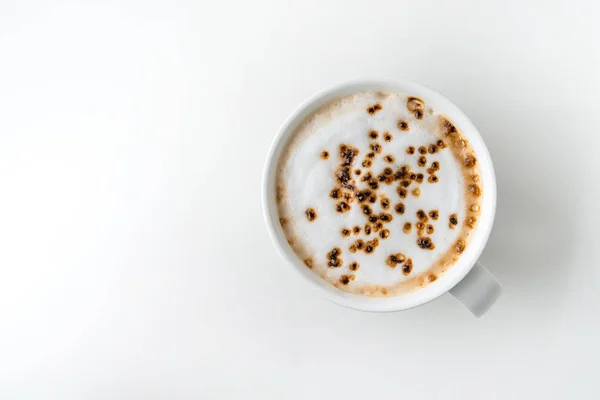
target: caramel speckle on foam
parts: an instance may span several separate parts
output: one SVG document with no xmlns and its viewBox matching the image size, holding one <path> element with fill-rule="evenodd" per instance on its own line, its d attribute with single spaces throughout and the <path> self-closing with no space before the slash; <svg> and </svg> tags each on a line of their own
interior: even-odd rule
<svg viewBox="0 0 600 400">
<path fill-rule="evenodd" d="M 336 210 L 338 213 L 342 213 L 346 212 L 350 210 L 350 206 L 344 201 L 340 202 L 336 205 Z"/>
<path fill-rule="evenodd" d="M 370 159 L 367 159 L 363 160 L 363 161 L 361 165 L 366 168 L 368 168 L 372 166 L 372 161 Z"/>
<path fill-rule="evenodd" d="M 429 211 L 429 218 L 430 216 L 433 220 L 437 220 L 439 217 L 439 211 L 436 209 Z"/>
<path fill-rule="evenodd" d="M 404 120 L 399 120 L 397 124 L 398 128 L 402 131 L 405 131 L 409 130 L 409 123 Z"/>
<path fill-rule="evenodd" d="M 438 179 L 436 175 L 431 175 L 430 177 L 429 175 L 428 182 L 431 183 L 437 183 L 438 181 Z"/>
<path fill-rule="evenodd" d="M 362 171 L 360 169 L 356 169 L 354 172 L 357 176 L 361 174 Z"/>
<path fill-rule="evenodd" d="M 380 238 L 385 239 L 387 239 L 390 235 L 390 231 L 387 229 L 383 229 L 379 234 Z"/>
<path fill-rule="evenodd" d="M 444 149 L 442 148 L 446 148 L 446 145 L 444 141 L 440 139 L 440 140 L 437 141 L 437 145 L 438 147 Z"/>
<path fill-rule="evenodd" d="M 359 240 L 356 240 L 355 244 L 356 248 L 360 250 L 364 248 L 364 241 L 361 239 L 357 239 Z"/>
<path fill-rule="evenodd" d="M 375 152 L 376 153 L 381 153 L 382 149 L 381 145 L 379 143 L 375 142 L 372 142 L 370 146 L 371 150 Z"/>
<path fill-rule="evenodd" d="M 433 281 L 437 280 L 437 276 L 434 274 L 430 274 L 427 279 L 428 279 L 429 282 L 433 282 Z"/>
<path fill-rule="evenodd" d="M 479 180 L 479 175 L 475 174 L 471 175 L 471 180 L 474 182 L 478 182 Z"/>
<path fill-rule="evenodd" d="M 341 266 L 343 264 L 343 260 L 339 259 L 339 255 L 341 255 L 341 250 L 338 248 L 333 248 L 327 255 L 328 262 L 328 266 L 332 268 L 336 268 Z"/>
<path fill-rule="evenodd" d="M 317 218 L 317 214 L 315 210 L 312 208 L 308 208 L 305 212 L 305 214 L 308 220 L 312 222 L 313 221 Z"/>
<path fill-rule="evenodd" d="M 437 152 L 438 150 L 437 146 L 434 144 L 430 144 L 428 147 L 428 153 L 433 154 Z"/>
<path fill-rule="evenodd" d="M 360 267 L 360 265 L 355 261 L 353 262 L 349 265 L 349 269 L 353 271 L 355 271 L 359 269 Z"/>
<path fill-rule="evenodd" d="M 408 258 L 410 259 L 407 259 L 402 268 L 402 271 L 404 275 L 409 275 L 412 270 L 412 259 Z"/>
<path fill-rule="evenodd" d="M 404 214 L 405 210 L 405 205 L 402 203 L 398 203 L 395 207 L 395 211 L 399 214 Z"/>
<path fill-rule="evenodd" d="M 361 229 L 362 228 L 358 226 L 354 226 L 353 231 L 354 234 L 357 235 L 360 233 Z"/>
<path fill-rule="evenodd" d="M 474 184 L 470 184 L 472 185 L 469 185 L 469 190 L 474 196 L 479 197 L 481 194 L 481 190 L 478 185 Z"/>
<path fill-rule="evenodd" d="M 424 175 L 422 173 L 418 173 L 416 176 L 416 182 L 418 183 L 422 183 L 424 178 Z"/>
<path fill-rule="evenodd" d="M 312 259 L 308 258 L 304 260 L 304 264 L 309 268 L 312 268 L 313 264 L 313 263 Z"/>
<path fill-rule="evenodd" d="M 430 235 L 434 233 L 434 229 L 433 225 L 429 224 L 426 227 L 426 233 Z"/>
<path fill-rule="evenodd" d="M 345 237 L 349 236 L 351 232 L 350 231 L 349 229 L 344 228 L 341 230 L 341 234 L 344 238 Z"/>
<path fill-rule="evenodd" d="M 422 157 L 419 157 L 418 161 L 418 165 L 422 167 L 424 167 L 427 163 L 427 158 L 424 156 L 420 156 Z"/>
<path fill-rule="evenodd" d="M 428 221 L 428 219 L 427 215 L 424 210 L 420 209 L 416 212 L 416 214 L 417 218 L 421 221 L 426 222 Z"/>
<path fill-rule="evenodd" d="M 407 102 L 407 106 L 408 110 L 412 112 L 415 116 L 418 119 L 422 118 L 423 114 L 424 106 L 424 101 L 419 98 L 411 96 L 412 97 L 408 97 Z"/>
<path fill-rule="evenodd" d="M 384 167 L 383 173 L 386 175 L 391 175 L 393 174 L 393 170 L 391 168 L 387 167 L 385 169 Z"/>
<path fill-rule="evenodd" d="M 367 205 L 363 205 L 363 208 L 362 209 L 364 214 L 367 215 L 371 215 L 372 213 L 372 209 Z"/>
<path fill-rule="evenodd" d="M 384 158 L 385 161 L 389 163 L 393 163 L 395 160 L 394 156 L 390 155 L 386 155 Z"/>
<path fill-rule="evenodd" d="M 420 236 L 425 228 L 425 224 L 422 222 L 420 221 L 415 224 L 415 225 L 418 231 L 419 236 Z"/>
<path fill-rule="evenodd" d="M 325 160 L 329 158 L 329 152 L 327 150 L 324 150 L 320 153 L 320 157 Z"/>
<path fill-rule="evenodd" d="M 367 108 L 367 112 L 371 115 L 373 115 L 378 111 L 382 109 L 382 108 L 381 104 L 378 103 L 374 105 Z"/>
<path fill-rule="evenodd" d="M 393 217 L 391 214 L 383 213 L 382 212 L 379 216 L 379 219 L 384 222 L 388 222 L 392 221 Z"/>
<path fill-rule="evenodd" d="M 346 285 L 352 280 L 351 278 L 352 276 L 345 275 L 341 275 L 339 279 L 340 283 L 344 284 L 342 285 Z"/>
<path fill-rule="evenodd" d="M 466 222 L 469 227 L 474 228 L 476 224 L 477 220 L 475 217 L 471 217 L 467 218 Z"/>
<path fill-rule="evenodd" d="M 371 226 L 368 223 L 366 226 L 365 224 L 364 231 L 366 235 L 370 235 L 372 230 Z"/>
<path fill-rule="evenodd" d="M 389 267 L 394 268 L 399 264 L 403 263 L 406 259 L 406 257 L 401 253 L 396 253 L 398 254 L 393 254 L 389 255 L 386 261 L 386 263 Z"/>
<path fill-rule="evenodd" d="M 406 198 L 407 196 L 407 190 L 401 187 L 400 186 L 397 190 L 398 195 L 402 198 Z"/>
<path fill-rule="evenodd" d="M 461 253 L 464 251 L 465 247 L 465 242 L 461 240 L 460 240 L 456 242 L 455 247 L 455 251 L 460 254 Z"/>
<path fill-rule="evenodd" d="M 418 152 L 422 155 L 423 155 L 427 154 L 427 150 L 425 146 L 421 146 L 418 148 Z"/>
<path fill-rule="evenodd" d="M 410 222 L 406 222 L 403 226 L 403 232 L 407 234 L 409 234 L 412 230 L 412 224 Z"/>
<path fill-rule="evenodd" d="M 440 165 L 438 161 L 433 161 L 431 165 L 431 169 L 434 171 L 436 171 L 440 169 Z"/>
<path fill-rule="evenodd" d="M 373 139 L 377 139 L 379 135 L 377 131 L 376 130 L 372 130 L 371 132 L 370 130 L 369 137 Z"/>
<path fill-rule="evenodd" d="M 379 244 L 379 239 L 377 238 L 375 238 L 365 243 L 365 245 L 364 249 L 365 253 L 369 254 L 373 252 Z"/>
<path fill-rule="evenodd" d="M 393 137 L 389 132 L 385 132 L 384 135 L 384 141 L 389 142 L 393 139 Z"/>
<path fill-rule="evenodd" d="M 405 180 L 400 183 L 402 187 L 403 187 L 407 188 L 412 182 L 409 180 Z"/>
<path fill-rule="evenodd" d="M 330 193 L 330 197 L 334 199 L 337 199 L 341 197 L 341 190 L 337 188 L 334 188 Z"/>
<path fill-rule="evenodd" d="M 355 253 L 357 250 L 357 248 L 355 244 L 353 244 L 349 246 L 349 250 L 351 253 Z"/>
<path fill-rule="evenodd" d="M 449 224 L 450 228 L 454 228 L 458 223 L 458 219 L 457 214 L 451 214 L 449 218 Z"/>
<path fill-rule="evenodd" d="M 473 155 L 469 155 L 465 157 L 464 162 L 464 166 L 468 168 L 472 168 L 476 165 L 477 161 L 475 157 Z"/>
<path fill-rule="evenodd" d="M 432 241 L 429 237 L 419 237 L 417 240 L 417 244 L 421 249 L 428 250 L 432 250 L 436 247 L 435 246 Z"/>
<path fill-rule="evenodd" d="M 416 188 L 412 190 L 412 192 L 413 196 L 418 197 L 420 196 L 421 192 L 419 188 Z"/>
<path fill-rule="evenodd" d="M 415 153 L 415 147 L 411 146 L 409 146 L 408 148 L 407 146 L 406 153 L 410 155 L 411 155 Z"/>
<path fill-rule="evenodd" d="M 443 134 L 448 135 L 449 135 L 456 132 L 456 128 L 450 121 L 443 117 L 441 117 L 441 130 Z"/>
<path fill-rule="evenodd" d="M 390 202 L 388 198 L 384 197 L 381 200 L 381 206 L 384 210 L 389 208 L 390 204 Z"/>
</svg>

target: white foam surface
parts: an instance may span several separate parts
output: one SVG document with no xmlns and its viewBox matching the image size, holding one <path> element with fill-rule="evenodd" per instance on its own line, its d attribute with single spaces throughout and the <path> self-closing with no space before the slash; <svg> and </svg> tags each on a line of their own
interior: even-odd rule
<svg viewBox="0 0 600 400">
<path fill-rule="evenodd" d="M 457 239 L 460 229 L 450 229 L 448 222 L 450 214 L 456 213 L 462 222 L 465 207 L 463 175 L 449 147 L 427 155 L 427 165 L 419 168 L 417 161 L 420 156 L 417 150 L 412 156 L 405 153 L 408 146 L 420 147 L 437 142 L 435 126 L 439 123 L 438 115 L 426 111 L 422 120 L 418 120 L 405 108 L 407 94 L 382 95 L 370 92 L 347 97 L 328 108 L 322 110 L 299 129 L 282 161 L 279 183 L 285 182 L 286 190 L 280 213 L 287 218 L 286 229 L 296 248 L 313 260 L 313 270 L 333 282 L 342 274 L 355 274 L 354 286 L 369 285 L 392 286 L 429 269 Z M 390 209 L 382 210 L 379 199 L 375 204 L 368 203 L 376 214 L 383 211 L 392 215 L 394 220 L 384 226 L 391 231 L 388 239 L 380 239 L 376 251 L 370 254 L 360 251 L 352 254 L 347 248 L 357 239 L 369 240 L 379 236 L 376 232 L 368 236 L 364 234 L 364 226 L 368 222 L 356 200 L 351 204 L 352 210 L 341 214 L 336 211 L 335 202 L 328 194 L 336 186 L 335 171 L 340 166 L 339 146 L 344 144 L 359 148 L 359 153 L 353 164 L 352 171 L 359 168 L 365 173 L 368 169 L 361 166 L 362 161 L 370 150 L 368 145 L 374 141 L 367 135 L 374 129 L 380 133 L 375 141 L 382 145 L 383 151 L 377 155 L 370 170 L 375 177 L 390 165 L 394 171 L 404 165 L 409 165 L 412 171 L 425 174 L 424 182 L 420 184 L 413 182 L 408 188 L 408 197 L 402 200 L 396 192 L 399 182 L 379 185 L 378 194 L 390 198 Z M 427 212 L 434 209 L 439 210 L 439 218 L 434 222 L 430 217 L 427 223 L 434 226 L 435 232 L 429 236 L 435 244 L 434 250 L 423 250 L 417 246 L 416 224 L 418 220 L 416 213 L 420 208 Z M 413 272 L 405 277 L 400 267 L 391 268 L 385 264 L 388 255 L 402 253 L 413 260 Z M 326 255 L 335 246 L 343 250 L 340 258 L 344 261 L 342 268 L 328 268 Z M 440 181 L 434 184 L 427 181 L 427 170 L 433 161 L 440 162 L 440 169 L 436 174 Z M 358 224 L 362 229 L 360 234 L 342 238 L 340 231 L 344 228 L 350 229 Z M 314 208 L 319 216 L 312 223 L 306 219 L 305 209 Z M 379 102 L 384 108 L 373 115 L 366 112 L 368 106 Z M 401 118 L 410 124 L 409 131 L 401 131 L 396 125 Z M 393 207 L 400 202 L 405 204 L 404 215 L 397 214 Z M 395 156 L 395 163 L 389 164 L 382 159 L 387 153 Z M 408 235 L 401 229 L 406 222 L 412 223 L 412 232 Z M 361 264 L 358 271 L 350 271 L 348 267 L 353 260 Z M 382 135 L 386 131 L 394 136 L 391 142 L 385 142 Z M 319 155 L 325 149 L 331 156 L 325 161 Z M 359 188 L 369 188 L 359 178 L 355 180 Z M 417 198 L 410 192 L 418 186 L 421 195 Z"/>
</svg>

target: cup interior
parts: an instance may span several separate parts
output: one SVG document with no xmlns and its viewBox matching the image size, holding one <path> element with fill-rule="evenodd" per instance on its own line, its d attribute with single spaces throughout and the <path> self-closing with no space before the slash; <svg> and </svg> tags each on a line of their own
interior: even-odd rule
<svg viewBox="0 0 600 400">
<path fill-rule="evenodd" d="M 262 202 L 268 230 L 276 247 L 286 262 L 304 280 L 328 299 L 338 304 L 358 310 L 382 312 L 403 310 L 423 304 L 436 298 L 448 291 L 464 278 L 476 262 L 484 248 L 490 234 L 494 218 L 496 205 L 496 185 L 493 167 L 489 152 L 478 131 L 468 118 L 457 106 L 440 94 L 426 87 L 408 81 L 381 79 L 359 80 L 340 84 L 323 90 L 309 98 L 297 108 L 281 127 L 274 140 L 267 156 L 263 177 L 263 187 Z M 478 158 L 483 189 L 483 193 L 479 221 L 463 254 L 455 264 L 435 281 L 420 289 L 394 297 L 384 298 L 377 298 L 352 294 L 338 289 L 309 270 L 297 256 L 287 242 L 278 217 L 275 192 L 276 169 L 281 155 L 288 141 L 302 122 L 322 106 L 338 98 L 362 91 L 404 92 L 419 97 L 439 113 L 449 116 L 463 135 L 469 142 Z"/>
</svg>

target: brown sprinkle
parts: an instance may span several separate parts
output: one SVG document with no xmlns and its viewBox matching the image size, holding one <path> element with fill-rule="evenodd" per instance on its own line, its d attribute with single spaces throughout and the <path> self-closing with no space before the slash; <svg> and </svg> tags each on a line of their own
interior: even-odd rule
<svg viewBox="0 0 600 400">
<path fill-rule="evenodd" d="M 430 235 L 434 233 L 434 227 L 430 224 L 429 223 L 426 227 L 426 233 Z"/>
<path fill-rule="evenodd" d="M 347 285 L 351 280 L 351 277 L 347 275 L 341 275 L 339 280 L 343 285 Z"/>
<path fill-rule="evenodd" d="M 409 146 L 408 148 L 407 146 L 406 153 L 410 155 L 411 155 L 415 153 L 415 148 L 413 146 Z"/>
<path fill-rule="evenodd" d="M 361 227 L 357 226 L 356 225 L 353 229 L 354 234 L 356 235 L 360 233 L 361 229 Z"/>
<path fill-rule="evenodd" d="M 474 184 L 470 184 L 472 185 L 469 185 L 469 190 L 474 196 L 479 197 L 481 194 L 481 190 L 478 185 Z"/>
<path fill-rule="evenodd" d="M 427 151 L 426 147 L 422 146 L 421 145 L 418 149 L 419 153 L 423 155 L 424 155 L 428 152 Z"/>
<path fill-rule="evenodd" d="M 449 220 L 451 227 L 456 226 L 458 223 L 458 219 L 457 214 L 451 214 L 449 218 Z"/>
<path fill-rule="evenodd" d="M 362 239 L 358 239 L 355 243 L 356 248 L 360 250 L 361 249 L 364 247 L 364 241 Z M 366 228 L 365 229 L 366 231 Z"/>
<path fill-rule="evenodd" d="M 429 215 L 433 220 L 437 220 L 439 216 L 439 214 L 438 210 L 434 209 L 436 210 L 431 210 L 429 211 Z"/>
<path fill-rule="evenodd" d="M 327 150 L 323 150 L 320 154 L 321 158 L 324 159 L 328 159 L 329 157 L 329 152 Z"/>
<path fill-rule="evenodd" d="M 395 211 L 399 214 L 404 214 L 405 210 L 405 205 L 402 203 L 398 203 L 395 207 Z"/>
<path fill-rule="evenodd" d="M 418 165 L 422 167 L 424 167 L 427 163 L 427 158 L 425 156 L 421 156 L 418 161 Z"/>
<path fill-rule="evenodd" d="M 373 139 L 379 138 L 378 137 L 379 135 L 377 131 L 376 130 L 372 130 L 369 134 L 369 137 Z"/>
<path fill-rule="evenodd" d="M 407 196 L 407 190 L 403 188 L 399 187 L 397 190 L 398 194 L 401 198 L 406 198 Z"/>
<path fill-rule="evenodd" d="M 412 230 L 412 224 L 410 222 L 406 222 L 403 227 L 403 232 L 407 234 L 409 234 Z"/>
<path fill-rule="evenodd" d="M 464 162 L 465 167 L 470 168 L 474 167 L 475 166 L 477 161 L 476 158 L 472 155 L 465 157 Z"/>
<path fill-rule="evenodd" d="M 435 246 L 429 237 L 419 237 L 417 240 L 417 244 L 421 249 L 428 250 L 432 250 L 436 247 Z"/>
<path fill-rule="evenodd" d="M 416 214 L 417 218 L 422 221 L 427 222 L 428 220 L 427 214 L 426 214 L 424 210 L 421 209 L 416 212 Z"/>
<path fill-rule="evenodd" d="M 414 188 L 416 189 L 413 189 L 412 193 L 415 197 L 419 197 L 421 193 L 420 189 L 418 188 Z"/>
<path fill-rule="evenodd" d="M 351 253 L 355 253 L 357 250 L 357 249 L 356 245 L 353 244 L 349 246 L 349 250 Z"/>
<path fill-rule="evenodd" d="M 469 217 L 467 220 L 467 225 L 472 228 L 474 228 L 476 224 L 477 220 L 475 217 Z"/>
<path fill-rule="evenodd" d="M 382 109 L 382 108 L 381 104 L 378 103 L 374 105 L 367 108 L 367 112 L 371 115 L 375 114 L 378 111 Z"/>
<path fill-rule="evenodd" d="M 455 247 L 455 251 L 460 254 L 461 253 L 463 252 L 465 248 L 465 243 L 462 241 L 460 240 L 456 242 Z"/>
<path fill-rule="evenodd" d="M 429 175 L 428 182 L 433 183 L 437 183 L 438 181 L 438 179 L 436 175 L 431 175 L 430 177 Z"/>
<path fill-rule="evenodd" d="M 382 198 L 381 201 L 381 205 L 382 209 L 388 209 L 390 205 L 389 199 L 385 198 Z"/>
<path fill-rule="evenodd" d="M 416 180 L 418 183 L 422 183 L 424 178 L 424 175 L 422 173 L 418 173 L 416 176 Z"/>
<path fill-rule="evenodd" d="M 441 139 L 437 141 L 437 146 L 440 148 L 445 148 L 446 146 L 445 142 Z"/>
<path fill-rule="evenodd" d="M 379 234 L 379 236 L 383 239 L 387 239 L 389 237 L 390 233 L 391 232 L 387 229 L 383 229 Z"/>
<path fill-rule="evenodd" d="M 409 126 L 407 122 L 403 120 L 399 120 L 397 124 L 398 128 L 403 131 L 405 131 L 409 130 Z"/>
<path fill-rule="evenodd" d="M 307 219 L 312 222 L 313 221 L 317 218 L 317 214 L 315 210 L 312 208 L 308 208 L 305 212 Z"/>
<path fill-rule="evenodd" d="M 389 255 L 386 261 L 386 263 L 389 267 L 394 268 L 399 264 L 403 263 L 406 259 L 406 257 L 401 253 L 396 253 L 398 254 L 393 254 Z"/>
<path fill-rule="evenodd" d="M 361 174 L 361 170 L 360 169 L 356 169 L 355 172 L 356 175 L 360 175 Z"/>
<path fill-rule="evenodd" d="M 433 154 L 437 152 L 438 150 L 436 145 L 434 144 L 430 144 L 428 148 L 428 152 L 431 154 Z"/>
<path fill-rule="evenodd" d="M 366 235 L 370 235 L 372 230 L 371 226 L 367 224 L 368 225 L 365 225 L 364 231 Z"/>
<path fill-rule="evenodd" d="M 384 135 L 384 141 L 389 142 L 393 139 L 392 135 L 388 132 L 385 132 Z"/>
<path fill-rule="evenodd" d="M 360 266 L 356 261 L 354 262 L 353 262 L 349 265 L 349 269 L 353 271 L 359 270 Z"/>
<path fill-rule="evenodd" d="M 308 258 L 304 260 L 305 265 L 309 268 L 312 268 L 313 264 L 313 263 L 312 259 Z"/>
<path fill-rule="evenodd" d="M 385 161 L 389 163 L 393 163 L 395 160 L 395 158 L 391 155 L 386 155 L 384 158 Z"/>
<path fill-rule="evenodd" d="M 409 275 L 412 270 L 412 261 L 409 257 L 409 259 L 407 259 L 402 268 L 402 271 L 404 275 Z"/>
<path fill-rule="evenodd" d="M 341 232 L 342 236 L 346 237 L 350 235 L 351 231 L 345 228 L 341 230 Z"/>
</svg>

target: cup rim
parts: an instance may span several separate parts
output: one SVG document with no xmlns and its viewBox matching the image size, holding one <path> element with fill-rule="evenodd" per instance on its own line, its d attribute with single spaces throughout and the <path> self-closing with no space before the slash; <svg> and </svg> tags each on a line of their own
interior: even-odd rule
<svg viewBox="0 0 600 400">
<path fill-rule="evenodd" d="M 450 290 L 466 276 L 476 263 L 487 243 L 494 222 L 496 207 L 496 180 L 491 156 L 479 132 L 467 116 L 452 102 L 441 94 L 425 86 L 404 79 L 375 78 L 373 79 L 357 79 L 344 82 L 324 88 L 304 100 L 288 117 L 280 127 L 269 148 L 265 162 L 262 179 L 262 207 L 269 234 L 276 248 L 286 264 L 296 271 L 309 286 L 320 291 L 322 296 L 333 302 L 346 307 L 362 311 L 385 312 L 405 310 L 425 304 L 439 297 Z M 379 298 L 351 294 L 335 287 L 308 269 L 296 255 L 288 244 L 280 225 L 275 202 L 275 171 L 283 148 L 294 131 L 297 124 L 302 121 L 319 107 L 340 96 L 367 90 L 380 90 L 414 92 L 416 96 L 428 99 L 428 103 L 433 98 L 446 109 L 462 132 L 468 132 L 468 139 L 473 146 L 482 167 L 481 172 L 484 188 L 480 220 L 467 248 L 458 261 L 435 281 L 422 288 L 398 296 Z"/>
</svg>

